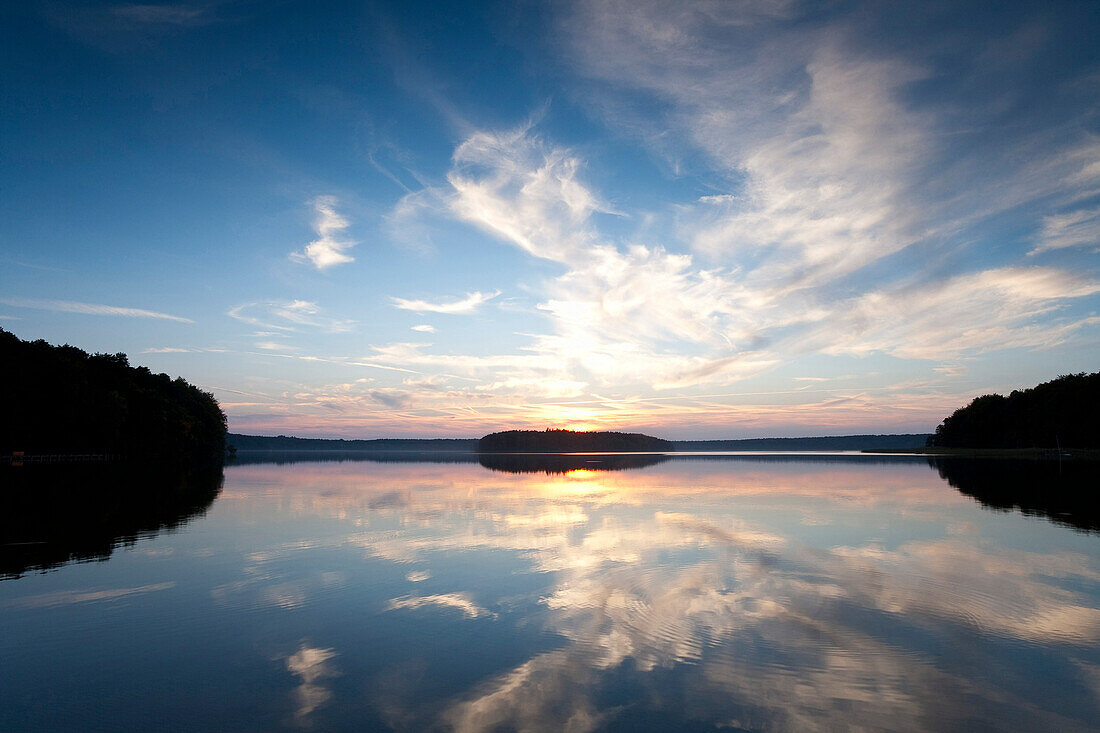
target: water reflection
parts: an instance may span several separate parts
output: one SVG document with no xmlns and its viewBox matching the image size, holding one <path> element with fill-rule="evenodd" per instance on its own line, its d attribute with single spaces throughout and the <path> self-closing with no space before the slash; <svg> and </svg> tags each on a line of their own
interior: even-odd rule
<svg viewBox="0 0 1100 733">
<path fill-rule="evenodd" d="M 635 454 L 621 453 L 619 454 L 478 454 L 478 461 L 481 465 L 492 470 L 510 473 L 528 473 L 563 474 L 573 471 L 583 470 L 594 471 L 618 471 L 646 467 L 670 460 L 672 456 L 661 454 Z"/>
<path fill-rule="evenodd" d="M 961 492 L 975 498 L 986 506 L 1007 511 L 1016 509 L 1028 515 L 1045 516 L 1057 522 L 1085 530 L 1100 531 L 1100 496 L 1096 489 L 1100 482 L 1100 464 L 1092 461 L 1020 460 L 1007 459 L 987 460 L 958 457 L 934 457 L 928 459 L 931 466 L 942 477 Z"/>
<path fill-rule="evenodd" d="M 176 528 L 207 510 L 219 492 L 223 479 L 221 467 L 189 470 L 163 470 L 148 466 L 86 465 L 40 465 L 5 468 L 3 476 L 5 490 L 0 496 L 0 579 L 16 578 L 29 571 L 52 569 L 71 561 L 106 560 L 116 547 L 132 545 L 140 536 Z"/>
<path fill-rule="evenodd" d="M 311 714 L 330 700 L 332 693 L 325 683 L 337 674 L 332 661 L 336 654 L 334 650 L 310 647 L 303 643 L 300 648 L 285 660 L 287 670 L 299 680 L 299 684 L 293 691 L 295 706 L 292 722 L 301 727 L 309 726 Z"/>
<path fill-rule="evenodd" d="M 607 726 L 647 729 L 692 725 L 755 729 L 810 730 L 863 726 L 887 730 L 942 730 L 975 728 L 1085 729 L 1100 709 L 1092 671 L 1100 668 L 1096 557 L 1071 551 L 1008 546 L 985 532 L 985 516 L 964 496 L 948 489 L 924 461 L 865 462 L 857 458 L 789 461 L 760 457 L 720 461 L 677 458 L 628 471 L 568 470 L 567 464 L 519 463 L 508 473 L 480 474 L 475 467 L 393 464 L 364 471 L 351 464 L 325 465 L 291 475 L 250 465 L 250 481 L 289 494 L 301 513 L 355 519 L 360 529 L 337 541 L 406 568 L 407 590 L 387 597 L 384 610 L 446 625 L 448 635 L 469 633 L 472 624 L 495 623 L 505 635 L 536 622 L 562 640 L 482 680 L 464 695 L 428 703 L 426 689 L 405 691 L 409 706 L 389 713 L 406 728 L 592 730 Z M 501 555 L 522 563 L 503 578 L 455 572 L 453 565 Z M 531 573 L 536 591 L 517 598 L 513 583 Z M 1044 664 L 1042 679 L 1028 677 L 1029 664 Z"/>
<path fill-rule="evenodd" d="M 180 582 L 162 592 L 171 619 L 185 607 L 213 632 L 196 689 L 241 689 L 239 700 L 220 692 L 245 718 L 197 718 L 178 727 L 201 731 L 233 719 L 235 728 L 270 729 L 288 724 L 325 730 L 650 730 L 730 728 L 744 730 L 1089 730 L 1100 717 L 1100 548 L 1095 537 L 1014 513 L 991 512 L 947 484 L 924 460 L 867 461 L 857 457 L 780 461 L 766 456 L 711 460 L 680 456 L 619 471 L 554 466 L 490 471 L 477 463 L 339 462 L 237 465 L 228 469 L 225 489 L 202 527 L 213 558 L 201 583 L 188 574 L 193 565 L 161 563 L 142 580 L 110 586 L 119 598 L 152 598 L 155 584 Z M 12 627 L 25 634 L 51 588 L 0 599 L 0 613 L 24 613 Z M 26 642 L 0 640 L 0 651 L 21 661 L 50 659 Z M 121 602 L 107 609 L 140 628 L 141 620 Z M 34 697 L 0 672 L 16 701 Z M 71 592 L 108 592 L 81 583 L 74 571 Z M 0 726 L 21 710 L 18 703 L 0 713 Z M 64 659 L 82 659 L 82 647 L 66 647 Z M 187 693 L 185 676 L 173 694 Z M 129 684 L 141 688 L 140 668 Z"/>
</svg>

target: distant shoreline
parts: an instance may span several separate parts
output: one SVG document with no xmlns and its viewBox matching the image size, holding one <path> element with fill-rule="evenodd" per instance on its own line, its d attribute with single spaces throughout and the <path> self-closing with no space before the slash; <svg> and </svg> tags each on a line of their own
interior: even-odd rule
<svg viewBox="0 0 1100 733">
<path fill-rule="evenodd" d="M 865 449 L 860 452 L 871 454 L 899 453 L 928 456 L 999 458 L 1017 458 L 1041 460 L 1075 459 L 1086 460 L 1100 460 L 1100 449 L 1083 449 L 1065 448 L 1060 451 L 1053 449 L 1029 448 L 1025 449 L 1015 448 L 965 448 L 925 447 L 908 449 Z"/>
<path fill-rule="evenodd" d="M 929 434 L 879 434 L 785 438 L 755 438 L 724 440 L 668 440 L 669 448 L 655 452 L 683 452 L 766 451 L 789 452 L 822 451 L 857 451 L 877 449 L 889 452 L 901 452 L 923 446 Z M 349 439 L 303 438 L 288 436 L 257 436 L 229 433 L 226 444 L 232 445 L 239 451 L 296 451 L 411 452 L 449 452 L 478 453 L 479 438 L 448 438 L 418 439 L 403 438 Z"/>
</svg>

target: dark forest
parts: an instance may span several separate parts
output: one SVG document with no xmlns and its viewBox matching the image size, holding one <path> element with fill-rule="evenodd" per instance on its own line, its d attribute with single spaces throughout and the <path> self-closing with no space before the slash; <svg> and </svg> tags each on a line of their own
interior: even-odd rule
<svg viewBox="0 0 1100 733">
<path fill-rule="evenodd" d="M 1031 448 L 1100 448 L 1100 422 L 1096 411 L 1100 408 L 1100 373 L 1066 375 L 1029 389 L 1014 391 L 1006 397 L 998 394 L 981 395 L 945 419 L 928 440 L 928 445 L 937 447 L 1026 449 Z"/>
<path fill-rule="evenodd" d="M 178 461 L 182 463 L 221 462 L 225 451 L 226 417 L 213 396 L 181 379 L 151 372 L 147 367 L 131 367 L 125 354 L 91 354 L 72 346 L 53 346 L 44 341 L 25 342 L 9 332 L 0 330 L 0 378 L 5 386 L 5 418 L 0 424 L 0 453 L 23 452 L 27 454 L 99 454 L 134 460 Z"/>
</svg>

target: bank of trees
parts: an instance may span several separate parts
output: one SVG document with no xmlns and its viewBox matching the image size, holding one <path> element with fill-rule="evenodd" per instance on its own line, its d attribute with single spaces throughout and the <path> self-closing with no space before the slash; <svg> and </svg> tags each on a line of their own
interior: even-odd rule
<svg viewBox="0 0 1100 733">
<path fill-rule="evenodd" d="M 945 419 L 928 441 L 930 446 L 962 448 L 1100 448 L 1100 373 L 1064 375 L 1029 389 L 1013 391 L 1009 396 L 991 394 L 980 396 Z"/>
<path fill-rule="evenodd" d="M 675 449 L 671 442 L 644 434 L 612 432 L 583 432 L 549 429 L 544 431 L 515 430 L 492 433 L 481 438 L 478 444 L 478 451 L 486 453 L 527 453 L 612 452 L 667 452 Z"/>
<path fill-rule="evenodd" d="M 145 367 L 131 367 L 125 354 L 91 354 L 71 346 L 53 346 L 42 340 L 28 342 L 0 329 L 0 380 L 4 387 L 4 420 L 0 421 L 0 453 L 23 451 L 28 454 L 92 453 L 113 455 L 134 459 L 221 462 L 225 448 L 226 418 L 213 396 L 179 378 L 173 379 L 165 374 L 155 374 Z"/>
</svg>

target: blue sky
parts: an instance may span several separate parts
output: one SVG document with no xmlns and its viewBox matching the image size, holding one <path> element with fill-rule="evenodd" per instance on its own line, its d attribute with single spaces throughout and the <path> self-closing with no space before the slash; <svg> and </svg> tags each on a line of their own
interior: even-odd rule
<svg viewBox="0 0 1100 733">
<path fill-rule="evenodd" d="M 130 355 L 131 362 L 184 377 L 217 395 L 237 432 L 318 436 L 475 436 L 504 426 L 636 429 L 676 438 L 926 431 L 976 394 L 1025 387 L 1065 373 L 1100 369 L 1100 10 L 1095 3 L 804 3 L 776 2 L 378 3 L 219 2 L 151 5 L 50 2 L 6 5 L 0 15 L 0 326 L 23 337 Z"/>
</svg>

